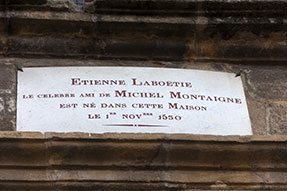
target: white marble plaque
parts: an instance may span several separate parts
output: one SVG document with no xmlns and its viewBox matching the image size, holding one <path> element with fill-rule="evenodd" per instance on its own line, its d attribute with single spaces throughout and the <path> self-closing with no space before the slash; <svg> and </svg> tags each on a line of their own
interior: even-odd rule
<svg viewBox="0 0 287 191">
<path fill-rule="evenodd" d="M 232 73 L 228 73 L 196 70 L 126 67 L 42 67 L 40 68 L 23 68 L 24 72 L 18 72 L 17 124 L 17 131 L 64 132 L 83 132 L 96 133 L 115 132 L 120 133 L 124 132 L 133 133 L 165 133 L 227 135 L 252 135 L 250 122 L 244 93 L 241 78 Z"/>
</svg>

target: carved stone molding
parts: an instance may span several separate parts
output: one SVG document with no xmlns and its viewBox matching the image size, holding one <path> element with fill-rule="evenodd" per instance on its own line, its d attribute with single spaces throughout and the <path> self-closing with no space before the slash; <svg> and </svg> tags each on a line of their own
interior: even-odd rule
<svg viewBox="0 0 287 191">
<path fill-rule="evenodd" d="M 256 137 L 242 137 L 230 136 L 224 137 L 192 135 L 135 134 L 87 134 L 79 133 L 75 134 L 35 133 L 0 132 L 0 165 L 1 169 L 0 178 L 0 190 L 81 190 L 187 190 L 269 190 L 286 190 L 287 182 L 287 159 L 287 138 L 282 136 Z"/>
<path fill-rule="evenodd" d="M 68 0 L 44 0 L 38 1 L 24 0 L 20 1 L 14 0 L 1 0 L 0 5 L 0 51 L 3 56 L 32 57 L 58 57 L 139 60 L 175 60 L 248 62 L 286 62 L 286 14 L 287 2 L 283 0 L 274 1 L 264 0 L 247 1 L 243 0 L 236 1 L 218 0 L 212 1 L 208 0 L 196 1 L 186 0 L 182 1 L 176 0 L 163 1 L 145 0 L 135 0 L 131 1 L 123 0 L 101 0 L 89 3 L 88 6 L 80 7 Z"/>
</svg>

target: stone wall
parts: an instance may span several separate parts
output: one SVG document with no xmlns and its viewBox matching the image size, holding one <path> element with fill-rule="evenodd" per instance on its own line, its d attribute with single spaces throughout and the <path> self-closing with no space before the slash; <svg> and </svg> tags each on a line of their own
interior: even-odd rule
<svg viewBox="0 0 287 191">
<path fill-rule="evenodd" d="M 223 191 L 260 191 L 265 190 L 284 191 L 287 187 L 287 140 L 286 136 L 287 132 L 287 17 L 287 2 L 283 0 L 154 0 L 85 0 L 85 5 L 75 4 L 76 0 L 0 0 L 0 187 L 0 191 L 60 191 L 75 190 L 144 191 L 148 190 L 163 191 Z M 193 69 L 230 72 L 241 75 L 247 100 L 254 136 L 217 136 L 150 134 L 133 134 L 37 133 L 16 132 L 17 72 L 25 72 L 25 67 L 42 67 L 45 66 L 128 66 Z"/>
<path fill-rule="evenodd" d="M 81 7 L 68 0 L 49 0 L 33 1 L 25 0 L 21 1 L 13 0 L 7 1 L 1 0 L 0 5 L 0 125 L 0 130 L 15 130 L 16 118 L 16 104 L 17 68 L 28 66 L 69 66 L 73 65 L 82 66 L 135 66 L 198 69 L 241 73 L 254 135 L 270 135 L 287 134 L 287 73 L 286 58 L 287 52 L 286 11 L 287 3 L 283 1 L 261 1 L 182 1 L 172 0 L 167 2 L 150 0 L 146 1 L 112 1 L 106 0 L 91 2 Z"/>
<path fill-rule="evenodd" d="M 261 191 L 265 190 L 280 191 L 285 191 L 287 183 L 286 161 L 287 149 L 286 145 L 287 141 L 286 136 L 262 136 L 242 137 L 230 136 L 226 137 L 214 136 L 146 134 L 114 134 L 94 135 L 79 133 L 58 134 L 52 133 L 35 133 L 0 132 L 0 173 L 0 190 L 7 191 L 86 191 L 95 190 L 118 191 L 246 191 Z"/>
</svg>

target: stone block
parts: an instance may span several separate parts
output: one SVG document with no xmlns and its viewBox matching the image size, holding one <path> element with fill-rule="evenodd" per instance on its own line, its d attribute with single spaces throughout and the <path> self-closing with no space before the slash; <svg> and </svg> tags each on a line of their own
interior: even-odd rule
<svg viewBox="0 0 287 191">
<path fill-rule="evenodd" d="M 14 95 L 10 95 L 6 97 L 6 109 L 7 113 L 9 113 L 14 114 L 16 111 L 16 97 Z"/>
<path fill-rule="evenodd" d="M 20 4 L 24 5 L 22 4 L 26 5 L 30 4 L 37 5 L 44 4 L 48 1 L 44 0 L 36 0 L 38 1 L 30 0 L 10 0 L 9 3 L 9 4 L 16 5 L 22 5 Z"/>
<path fill-rule="evenodd" d="M 0 54 L 4 53 L 6 50 L 6 43 L 7 39 L 6 34 L 5 35 L 7 29 L 6 27 L 6 23 L 5 19 L 1 19 L 0 17 Z M 1 4 L 0 6 L 0 13 L 1 11 Z"/>
<path fill-rule="evenodd" d="M 261 66 L 263 65 L 259 66 L 249 66 L 247 70 L 246 71 L 246 80 L 245 78 L 246 83 L 245 85 L 247 89 L 247 93 L 251 95 L 253 98 L 263 100 L 269 100 L 280 101 L 287 100 L 287 71 L 285 66 L 279 66 L 281 65 L 273 66 L 269 65 Z"/>
<path fill-rule="evenodd" d="M 14 94 L 6 94 L 0 96 L 0 131 L 12 131 L 16 129 L 16 98 Z"/>
<path fill-rule="evenodd" d="M 15 66 L 11 64 L 1 63 L 0 64 L 0 92 L 2 89 L 2 93 L 4 89 L 6 93 L 10 93 L 15 91 L 16 89 L 16 71 Z"/>
<path fill-rule="evenodd" d="M 3 119 L 5 111 L 5 107 L 4 100 L 1 96 L 0 99 L 0 119 Z"/>
<path fill-rule="evenodd" d="M 267 114 L 269 131 L 268 133 L 272 135 L 287 135 L 287 102 L 282 103 L 278 102 L 279 103 L 270 104 L 268 110 L 268 116 Z"/>
<path fill-rule="evenodd" d="M 16 116 L 10 116 L 8 117 L 3 118 L 5 119 L 0 120 L 0 131 L 14 131 L 16 130 L 16 126 L 15 122 L 16 120 Z"/>
<path fill-rule="evenodd" d="M 266 104 L 263 102 L 261 102 L 253 98 L 247 94 L 246 99 L 248 107 L 249 114 L 252 128 L 252 131 L 253 135 L 266 135 L 267 133 L 266 113 Z"/>
<path fill-rule="evenodd" d="M 0 19 L 0 37 L 4 38 L 2 37 L 4 36 L 6 29 L 5 25 L 6 27 L 5 23 L 6 25 L 6 23 L 5 19 Z"/>
</svg>

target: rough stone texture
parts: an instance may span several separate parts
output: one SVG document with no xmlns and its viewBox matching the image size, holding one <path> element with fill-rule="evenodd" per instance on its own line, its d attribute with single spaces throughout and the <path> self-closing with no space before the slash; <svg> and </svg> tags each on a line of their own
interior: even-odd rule
<svg viewBox="0 0 287 191">
<path fill-rule="evenodd" d="M 0 152 L 6 154 L 0 155 L 0 190 L 34 191 L 43 190 L 51 191 L 56 190 L 111 190 L 133 190 L 178 190 L 187 191 L 194 190 L 199 191 L 203 190 L 232 191 L 254 190 L 258 191 L 265 190 L 284 190 L 287 184 L 286 171 L 287 140 L 286 136 L 249 136 L 245 137 L 235 136 L 209 136 L 187 135 L 141 134 L 104 134 L 68 133 L 64 134 L 54 133 L 42 133 L 0 132 Z"/>
<path fill-rule="evenodd" d="M 143 191 L 150 190 L 165 191 L 169 190 L 180 191 L 238 191 L 287 190 L 287 137 L 281 135 L 287 135 L 287 21 L 287 2 L 283 0 L 270 1 L 266 0 L 197 0 L 193 1 L 165 0 L 86 0 L 87 4 L 79 6 L 68 0 L 0 0 L 0 170 L 0 191 L 29 191 L 108 190 Z M 13 132 L 16 127 L 16 77 L 17 68 L 38 66 L 132 66 L 195 69 L 241 73 L 254 135 L 261 135 L 247 137 L 150 134 L 96 134 L 74 133 L 63 134 L 51 133 L 29 133 Z"/>
<path fill-rule="evenodd" d="M 249 94 L 253 96 L 255 98 L 261 100 L 280 101 L 287 101 L 287 70 L 285 65 L 260 65 L 260 67 L 258 66 L 252 66 L 246 67 L 246 86 Z"/>
<path fill-rule="evenodd" d="M 6 60 L 1 60 L 0 63 L 0 120 L 0 128 L 2 131 L 15 130 L 16 128 L 16 73 L 17 73 L 15 64 L 10 62 Z"/>
<path fill-rule="evenodd" d="M 265 102 L 259 101 L 251 97 L 248 93 L 249 92 L 245 92 L 248 108 L 251 122 L 252 126 L 252 130 L 254 135 L 267 135 L 268 133 L 268 123 L 267 125 L 268 115 L 267 117 L 268 110 Z"/>
<path fill-rule="evenodd" d="M 12 93 L 10 92 L 14 91 L 15 93 L 16 73 L 16 68 L 10 63 L 2 63 L 1 61 L 0 66 L 0 92 Z"/>
<path fill-rule="evenodd" d="M 164 1 L 147 0 L 147 1 L 130 0 L 113 1 L 107 0 L 91 1 L 82 7 L 75 4 L 68 0 L 51 0 L 35 2 L 28 0 L 21 1 L 0 1 L 0 21 L 2 25 L 0 29 L 0 35 L 3 39 L 2 54 L 6 56 L 53 57 L 68 57 L 113 59 L 170 60 L 206 61 L 247 62 L 273 61 L 281 63 L 286 61 L 286 12 L 287 3 L 283 0 L 273 1 L 260 0 L 252 1 L 241 0 L 237 1 L 223 1 L 219 0 L 211 1 L 206 0 L 200 1 L 180 1 L 176 0 Z M 59 49 L 63 50 L 61 55 Z"/>
<path fill-rule="evenodd" d="M 287 135 L 287 101 L 283 101 L 285 102 L 278 102 L 268 105 L 268 113 L 269 117 L 268 122 L 268 126 L 269 134 L 274 135 L 274 134 L 278 134 Z"/>
<path fill-rule="evenodd" d="M 11 94 L 5 94 L 1 95 L 0 93 L 0 130 L 3 131 L 12 131 L 16 130 L 16 96 L 14 95 L 15 93 Z"/>
<path fill-rule="evenodd" d="M 2 121 L 3 119 L 5 110 L 5 106 L 4 101 L 2 97 L 0 97 L 0 116 Z"/>
</svg>

